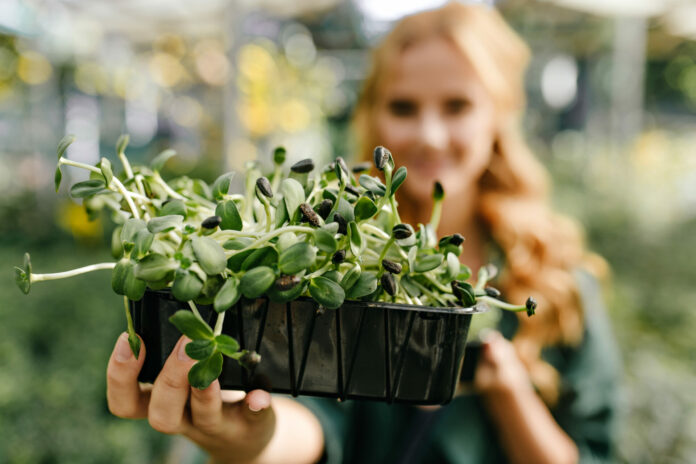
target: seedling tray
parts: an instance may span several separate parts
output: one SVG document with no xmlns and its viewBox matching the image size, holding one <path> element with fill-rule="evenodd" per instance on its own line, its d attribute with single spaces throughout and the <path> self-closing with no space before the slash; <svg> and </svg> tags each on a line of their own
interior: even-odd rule
<svg viewBox="0 0 696 464">
<path fill-rule="evenodd" d="M 242 349 L 256 350 L 261 356 L 261 362 L 251 370 L 244 369 L 234 360 L 225 358 L 220 381 L 222 389 L 247 390 L 262 388 L 272 392 L 303 395 L 417 404 L 444 404 L 452 399 L 459 379 L 472 315 L 486 310 L 485 304 L 469 308 L 436 308 L 379 302 L 346 301 L 337 310 L 322 310 L 313 299 L 303 298 L 287 303 L 274 303 L 265 298 L 246 300 L 242 298 L 226 315 L 222 332 L 236 338 Z M 174 298 L 168 290 L 146 292 L 142 300 L 130 303 L 136 331 L 143 339 L 148 352 L 139 378 L 140 382 L 153 382 L 181 334 L 167 319 L 186 306 Z M 217 315 L 211 306 L 198 305 L 201 314 L 212 326 Z"/>
</svg>

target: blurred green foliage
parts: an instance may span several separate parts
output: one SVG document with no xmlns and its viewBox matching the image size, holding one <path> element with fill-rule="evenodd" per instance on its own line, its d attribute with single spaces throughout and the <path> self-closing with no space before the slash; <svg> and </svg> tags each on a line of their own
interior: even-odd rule
<svg viewBox="0 0 696 464">
<path fill-rule="evenodd" d="M 110 290 L 110 272 L 103 271 L 70 279 L 34 285 L 29 296 L 22 295 L 15 286 L 11 266 L 20 261 L 24 250 L 30 250 L 36 272 L 54 272 L 112 259 L 104 245 L 94 248 L 85 248 L 57 231 L 53 240 L 4 240 L 0 248 L 0 262 L 4 263 L 3 277 L 0 281 L 0 294 L 4 297 L 0 314 L 0 436 L 0 463 L 147 463 L 160 462 L 169 438 L 153 431 L 145 421 L 127 421 L 112 416 L 108 411 L 105 399 L 105 367 L 114 342 L 126 325 L 120 298 Z"/>
</svg>

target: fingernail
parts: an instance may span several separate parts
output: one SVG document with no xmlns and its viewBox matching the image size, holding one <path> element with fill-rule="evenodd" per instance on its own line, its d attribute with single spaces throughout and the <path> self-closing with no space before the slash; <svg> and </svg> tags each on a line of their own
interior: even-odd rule
<svg viewBox="0 0 696 464">
<path fill-rule="evenodd" d="M 182 361 L 191 361 L 191 359 L 186 353 L 185 348 L 186 346 L 191 340 L 185 337 L 180 341 L 180 344 L 177 355 L 178 355 L 178 359 Z"/>
<path fill-rule="evenodd" d="M 133 360 L 134 358 L 133 354 L 128 341 L 128 334 L 124 332 L 118 338 L 114 353 L 114 357 L 117 361 L 122 362 L 127 362 Z"/>
<path fill-rule="evenodd" d="M 257 413 L 266 408 L 260 405 L 255 405 L 250 403 L 249 406 L 249 410 L 255 413 Z"/>
</svg>

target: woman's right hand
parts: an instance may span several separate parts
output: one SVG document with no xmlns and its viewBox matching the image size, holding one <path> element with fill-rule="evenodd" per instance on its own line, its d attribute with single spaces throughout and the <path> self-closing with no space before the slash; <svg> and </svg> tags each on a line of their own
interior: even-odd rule
<svg viewBox="0 0 696 464">
<path fill-rule="evenodd" d="M 127 334 L 123 333 L 119 338 L 109 361 L 107 371 L 107 397 L 109 409 L 116 416 L 135 419 L 147 418 L 151 426 L 162 433 L 185 435 L 208 452 L 216 463 L 240 463 L 254 461 L 270 443 L 276 427 L 276 417 L 269 392 L 261 390 L 250 391 L 242 400 L 232 403 L 223 402 L 219 383 L 216 379 L 208 388 L 201 390 L 190 386 L 187 375 L 194 361 L 185 354 L 184 347 L 190 340 L 184 337 L 179 340 L 150 390 L 141 389 L 137 379 L 146 355 L 144 343 L 137 360 L 131 352 Z"/>
</svg>

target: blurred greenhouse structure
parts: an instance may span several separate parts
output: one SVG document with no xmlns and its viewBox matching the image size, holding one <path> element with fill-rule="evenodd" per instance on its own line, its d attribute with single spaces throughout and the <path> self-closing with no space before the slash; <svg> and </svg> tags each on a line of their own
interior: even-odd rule
<svg viewBox="0 0 696 464">
<path fill-rule="evenodd" d="M 169 146 L 180 154 L 166 165 L 167 174 L 211 179 L 224 170 L 232 170 L 255 158 L 268 163 L 273 147 L 285 145 L 289 159 L 351 157 L 350 117 L 365 71 L 370 46 L 402 15 L 445 3 L 441 0 L 380 1 L 362 0 L 120 0 L 0 0 L 0 257 L 6 277 L 0 283 L 4 300 L 0 320 L 0 463 L 179 462 L 170 455 L 170 438 L 151 431 L 145 422 L 119 420 L 108 413 L 104 396 L 104 369 L 114 341 L 124 326 L 118 297 L 111 292 L 108 272 L 36 287 L 28 298 L 18 292 L 11 277 L 12 268 L 29 249 L 35 268 L 53 272 L 106 259 L 112 226 L 105 220 L 88 221 L 80 206 L 69 200 L 65 186 L 85 175 L 66 168 L 67 180 L 57 195 L 54 190 L 55 146 L 64 133 L 78 136 L 67 157 L 94 165 L 102 155 L 115 161 L 114 144 L 121 133 L 130 133 L 129 158 L 144 163 Z M 528 106 L 525 122 L 530 145 L 555 177 L 555 205 L 583 223 L 590 247 L 608 260 L 607 301 L 624 360 L 623 412 L 619 459 L 626 463 L 696 463 L 696 335 L 696 40 L 696 0 L 500 0 L 495 4 L 532 47 L 533 60 L 527 76 Z"/>
</svg>

